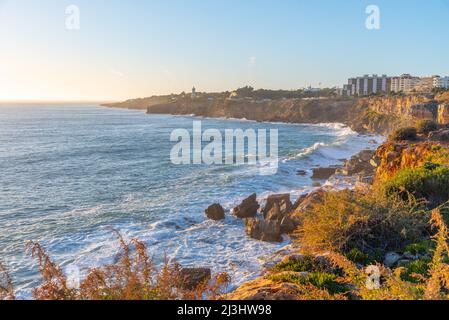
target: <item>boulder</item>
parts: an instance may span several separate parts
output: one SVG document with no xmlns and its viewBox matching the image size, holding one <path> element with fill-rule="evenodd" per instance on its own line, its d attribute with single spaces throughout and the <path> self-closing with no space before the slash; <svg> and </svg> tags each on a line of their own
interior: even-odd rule
<svg viewBox="0 0 449 320">
<path fill-rule="evenodd" d="M 384 261 L 384 265 L 389 268 L 390 268 L 396 265 L 398 261 L 400 261 L 402 258 L 403 257 L 399 254 L 395 252 L 390 252 L 386 254 Z"/>
<path fill-rule="evenodd" d="M 211 280 L 211 269 L 207 268 L 182 268 L 180 272 L 181 282 L 181 286 L 183 289 L 192 290 L 196 289 L 200 285 Z"/>
<path fill-rule="evenodd" d="M 254 218 L 257 214 L 257 212 L 260 207 L 260 206 L 257 201 L 257 195 L 253 194 L 242 202 L 242 203 L 233 210 L 233 214 L 237 217 L 241 219 L 250 218 Z"/>
<path fill-rule="evenodd" d="M 262 241 L 271 242 L 282 242 L 282 236 L 280 224 L 276 221 L 264 220 L 257 218 L 250 218 L 245 220 L 245 228 L 246 232 L 251 238 Z"/>
<path fill-rule="evenodd" d="M 337 168 L 314 168 L 313 171 L 312 179 L 321 180 L 326 180 L 328 179 L 336 173 Z"/>
<path fill-rule="evenodd" d="M 214 204 L 212 205 L 206 209 L 205 213 L 208 218 L 216 221 L 225 219 L 225 212 L 223 208 L 220 204 Z"/>
</svg>

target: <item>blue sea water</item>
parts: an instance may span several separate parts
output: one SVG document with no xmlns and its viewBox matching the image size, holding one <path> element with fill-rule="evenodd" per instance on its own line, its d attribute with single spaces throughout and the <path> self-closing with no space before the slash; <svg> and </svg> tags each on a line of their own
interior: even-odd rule
<svg viewBox="0 0 449 320">
<path fill-rule="evenodd" d="M 270 256 L 288 243 L 288 239 L 282 244 L 263 243 L 250 239 L 245 235 L 243 222 L 231 216 L 228 211 L 254 191 L 261 199 L 270 193 L 291 192 L 294 198 L 311 188 L 310 174 L 304 177 L 297 174 L 298 169 L 309 171 L 315 166 L 334 165 L 363 149 L 374 147 L 369 141 L 374 137 L 358 135 L 340 124 L 318 125 L 298 125 L 223 119 L 207 119 L 162 115 L 146 115 L 140 111 L 113 109 L 92 105 L 1 105 L 0 111 L 0 259 L 11 271 L 19 296 L 30 298 L 30 288 L 39 283 L 36 263 L 25 250 L 26 241 L 39 241 L 65 270 L 79 269 L 82 275 L 89 268 L 111 262 L 118 250 L 118 243 L 109 227 L 117 229 L 128 239 L 137 238 L 147 243 L 150 254 L 158 262 L 165 254 L 185 266 L 211 267 L 214 272 L 225 271 L 231 275 L 234 286 L 258 275 L 262 266 Z M 261 176 L 256 168 L 245 165 L 239 166 L 173 165 L 170 161 L 170 152 L 175 143 L 170 142 L 171 131 L 178 128 L 192 129 L 193 120 L 202 120 L 203 129 L 279 129 L 279 172 L 272 176 Z M 221 203 L 228 213 L 226 220 L 219 222 L 207 220 L 204 215 L 205 208 L 215 202 Z"/>
</svg>

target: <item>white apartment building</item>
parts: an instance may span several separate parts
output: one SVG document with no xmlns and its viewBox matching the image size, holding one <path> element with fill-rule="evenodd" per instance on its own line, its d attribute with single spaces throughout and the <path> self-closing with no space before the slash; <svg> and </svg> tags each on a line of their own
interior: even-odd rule
<svg viewBox="0 0 449 320">
<path fill-rule="evenodd" d="M 449 76 L 444 77 L 436 76 L 433 79 L 433 87 L 438 88 L 443 88 L 448 89 L 449 87 Z"/>
<path fill-rule="evenodd" d="M 408 92 L 414 89 L 418 85 L 420 81 L 420 77 L 414 77 L 409 74 L 404 74 L 398 77 L 393 77 L 391 81 L 391 91 L 394 92 Z"/>
<path fill-rule="evenodd" d="M 341 92 L 342 95 L 353 96 L 366 96 L 372 94 L 381 93 L 385 93 L 389 92 L 391 78 L 386 75 L 377 76 L 376 74 L 371 76 L 369 75 L 364 75 L 363 77 L 351 78 L 348 80 L 348 84 L 345 84 Z"/>
</svg>

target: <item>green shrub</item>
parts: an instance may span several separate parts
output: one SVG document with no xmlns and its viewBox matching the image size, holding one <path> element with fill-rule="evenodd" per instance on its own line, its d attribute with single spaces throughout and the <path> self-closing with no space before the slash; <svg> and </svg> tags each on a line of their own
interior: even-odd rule
<svg viewBox="0 0 449 320">
<path fill-rule="evenodd" d="M 438 129 L 438 127 L 437 123 L 431 120 L 420 120 L 416 125 L 417 132 L 421 134 L 427 134 Z"/>
<path fill-rule="evenodd" d="M 370 258 L 370 255 L 367 254 L 362 252 L 360 249 L 356 248 L 352 248 L 349 252 L 345 254 L 346 258 L 355 263 L 357 263 L 363 265 L 367 265 L 373 262 L 373 259 Z"/>
<path fill-rule="evenodd" d="M 337 280 L 337 276 L 334 274 L 318 272 L 314 272 L 316 273 L 311 273 L 308 278 L 307 281 L 316 287 L 320 289 L 324 289 L 328 290 L 330 294 L 344 293 L 348 291 L 348 290 L 344 284 L 338 282 Z"/>
<path fill-rule="evenodd" d="M 432 249 L 434 248 L 434 244 L 431 240 L 427 240 L 417 243 L 411 244 L 407 246 L 406 245 L 405 251 L 410 253 L 413 255 L 423 255 L 431 253 Z"/>
<path fill-rule="evenodd" d="M 331 294 L 345 293 L 348 292 L 348 289 L 344 283 L 340 283 L 336 274 L 321 272 L 313 272 L 305 276 L 298 274 L 290 273 L 276 274 L 269 277 L 269 279 L 275 282 L 280 282 L 291 283 L 299 285 L 305 285 L 310 284 L 314 286 L 319 289 L 325 289 Z"/>
<path fill-rule="evenodd" d="M 405 128 L 400 128 L 394 131 L 391 136 L 390 135 L 391 140 L 397 141 L 412 140 L 416 140 L 417 136 L 417 129 L 413 127 L 403 127 Z"/>
<path fill-rule="evenodd" d="M 292 260 L 285 262 L 280 263 L 275 266 L 272 270 L 276 272 L 290 271 L 297 272 L 323 271 L 324 269 L 321 263 L 320 265 L 313 256 L 309 255 L 305 255 L 302 259 L 298 260 Z"/>
<path fill-rule="evenodd" d="M 449 200 L 449 168 L 441 166 L 431 166 L 427 163 L 425 166 L 413 169 L 405 169 L 400 171 L 385 183 L 385 190 L 387 195 L 391 195 L 398 194 L 405 198 L 409 193 L 418 198 L 423 198 L 429 201 L 430 207 L 435 207 Z"/>
<path fill-rule="evenodd" d="M 419 276 L 426 277 L 428 277 L 429 265 L 432 261 L 429 257 L 424 259 L 416 260 L 417 261 L 412 261 L 408 263 L 404 266 L 404 270 L 401 274 L 401 279 L 404 281 L 408 281 L 413 283 L 417 283 L 422 282 L 422 278 L 421 280 Z"/>
</svg>

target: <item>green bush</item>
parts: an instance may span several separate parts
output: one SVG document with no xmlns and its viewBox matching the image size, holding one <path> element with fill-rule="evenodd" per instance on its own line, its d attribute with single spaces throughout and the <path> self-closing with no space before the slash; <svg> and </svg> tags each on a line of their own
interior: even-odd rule
<svg viewBox="0 0 449 320">
<path fill-rule="evenodd" d="M 373 262 L 373 259 L 370 258 L 370 255 L 367 254 L 362 252 L 360 249 L 356 248 L 352 248 L 349 252 L 345 254 L 346 258 L 355 263 L 357 263 L 363 265 L 367 265 Z"/>
<path fill-rule="evenodd" d="M 405 249 L 405 252 L 409 252 L 413 255 L 423 255 L 431 253 L 434 247 L 434 242 L 430 240 L 426 240 L 428 241 L 423 241 L 421 242 L 408 245 Z"/>
<path fill-rule="evenodd" d="M 305 276 L 300 275 L 292 273 L 276 274 L 269 277 L 269 279 L 275 282 L 281 282 L 292 283 L 300 285 L 305 285 L 310 284 L 314 286 L 319 289 L 325 289 L 331 294 L 345 293 L 349 291 L 345 284 L 338 281 L 338 277 L 336 274 L 321 272 L 313 272 Z"/>
<path fill-rule="evenodd" d="M 278 272 L 288 271 L 297 272 L 323 271 L 324 269 L 321 263 L 320 265 L 313 256 L 309 255 L 305 255 L 302 259 L 298 260 L 291 260 L 286 262 L 282 262 L 273 267 L 273 271 Z"/>
<path fill-rule="evenodd" d="M 405 128 L 400 128 L 394 131 L 390 137 L 391 140 L 397 141 L 412 140 L 416 140 L 417 136 L 417 129 L 413 127 L 403 127 Z"/>
<path fill-rule="evenodd" d="M 435 207 L 449 200 L 449 168 L 442 166 L 430 166 L 430 164 L 426 164 L 425 166 L 413 169 L 405 169 L 399 172 L 392 178 L 385 183 L 385 191 L 388 196 L 398 194 L 404 198 L 408 197 L 409 193 L 419 199 L 423 198 L 429 201 L 431 207 Z"/>
<path fill-rule="evenodd" d="M 317 273 L 313 273 L 309 274 L 308 281 L 310 283 L 316 287 L 320 289 L 324 289 L 328 290 L 330 294 L 344 293 L 348 291 L 348 290 L 344 284 L 338 282 L 337 280 L 337 276 L 334 274 L 325 273 L 319 272 L 315 272 Z"/>
<path fill-rule="evenodd" d="M 416 260 L 417 261 L 412 261 L 408 263 L 404 266 L 404 270 L 401 274 L 401 279 L 404 281 L 408 281 L 414 283 L 418 283 L 422 281 L 419 276 L 428 277 L 429 265 L 432 261 L 429 257 L 424 259 Z"/>
<path fill-rule="evenodd" d="M 417 132 L 421 134 L 427 134 L 438 129 L 438 127 L 437 123 L 431 120 L 420 120 L 416 125 Z"/>
</svg>

